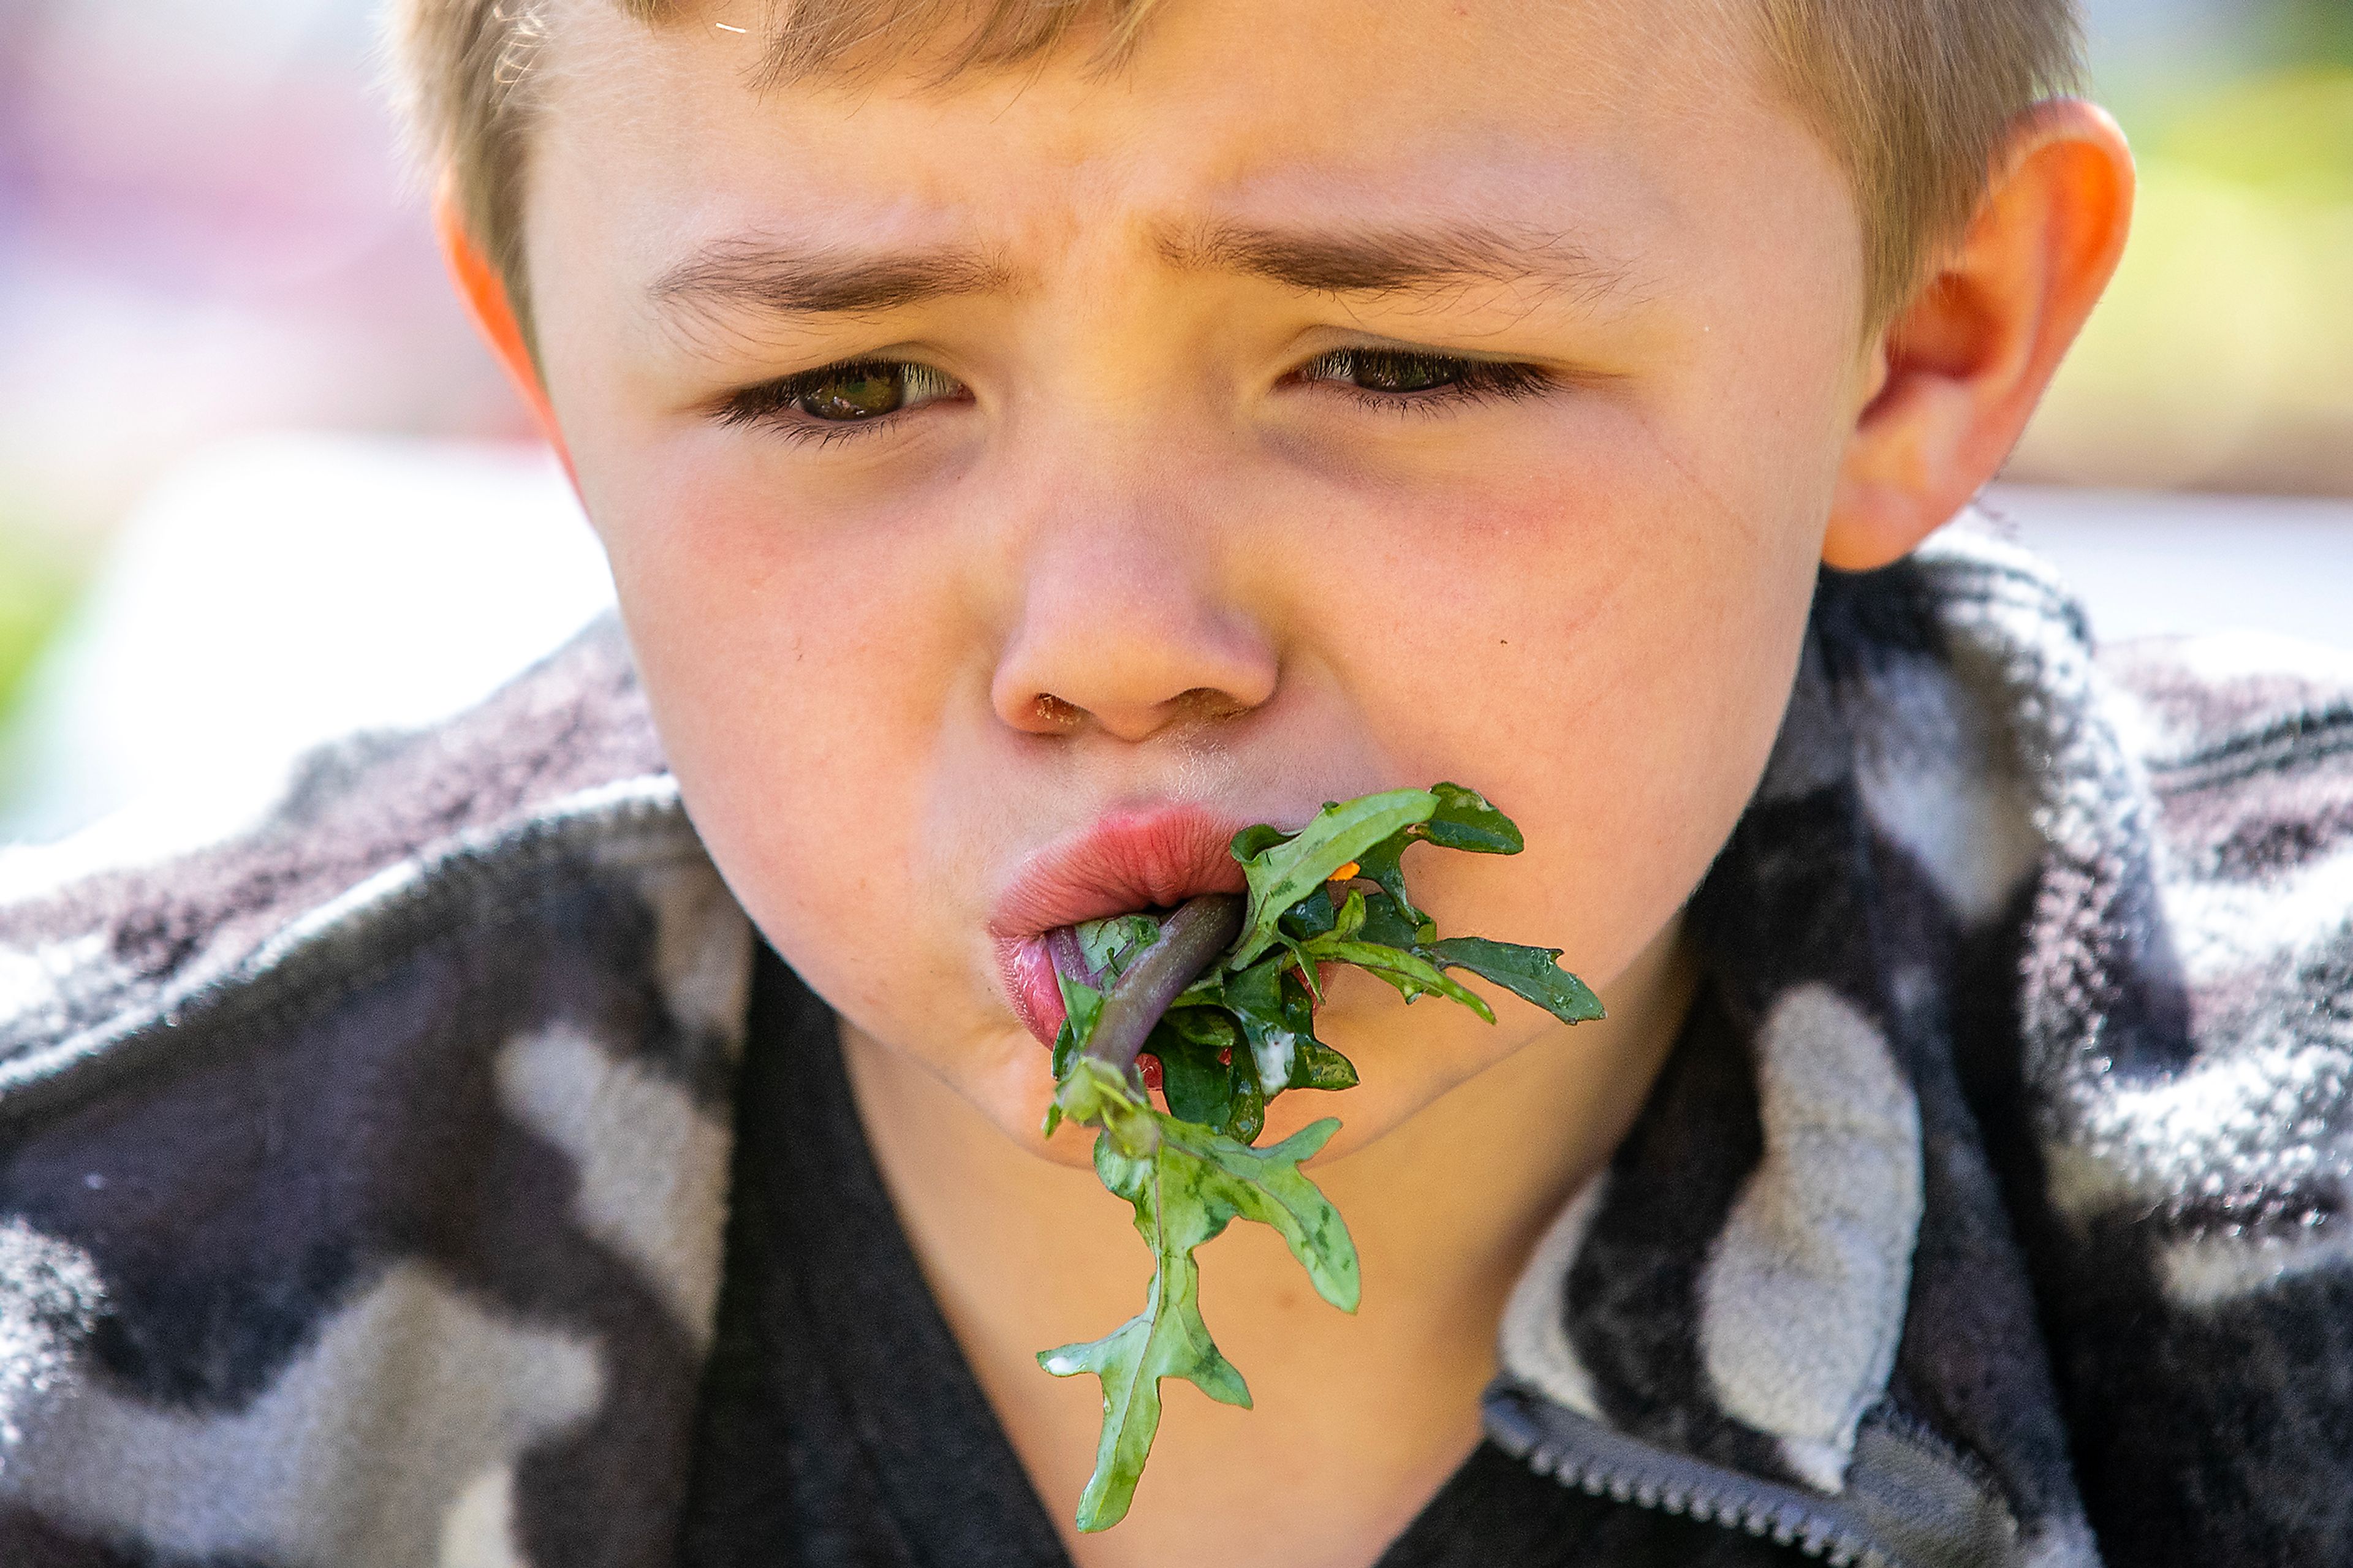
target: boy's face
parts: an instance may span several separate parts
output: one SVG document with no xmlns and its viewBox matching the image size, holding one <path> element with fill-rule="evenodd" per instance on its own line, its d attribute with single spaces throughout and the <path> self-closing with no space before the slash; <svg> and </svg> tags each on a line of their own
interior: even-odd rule
<svg viewBox="0 0 2353 1568">
<path fill-rule="evenodd" d="M 1323 801 L 1447 778 L 1473 785 L 1520 821 L 1531 847 L 1518 861 L 1419 852 L 1407 865 L 1442 930 L 1555 946 L 1601 991 L 1659 947 L 1753 790 L 1788 692 L 1842 444 L 1865 394 L 1858 217 L 1831 157 L 1767 86 L 1753 46 L 1704 20 L 1713 7 L 1439 0 L 1170 0 L 1124 68 L 1091 74 L 1082 53 L 927 88 L 916 73 L 757 92 L 760 6 L 715 6 L 657 32 L 582 0 L 558 32 L 527 211 L 528 265 L 547 379 L 690 814 L 743 904 L 801 973 L 860 1030 L 930 1068 L 1014 1138 L 1032 1142 L 1050 1089 L 1047 1053 L 1018 1012 L 1041 926 L 1180 898 L 1218 881 L 1224 836 L 1258 820 L 1295 826 Z M 1499 1028 L 1436 1005 L 1414 1008 L 1353 972 L 1336 984 L 1322 1032 L 1359 1064 L 1345 1137 L 1357 1145 L 1556 1025 L 1505 998 Z M 1278 1134 L 1329 1107 L 1299 1094 L 1277 1104 Z"/>
</svg>

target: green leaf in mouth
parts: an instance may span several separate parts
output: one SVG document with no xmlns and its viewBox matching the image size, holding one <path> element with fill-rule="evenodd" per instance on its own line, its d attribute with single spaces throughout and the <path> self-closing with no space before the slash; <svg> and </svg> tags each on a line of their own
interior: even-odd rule
<svg viewBox="0 0 2353 1568">
<path fill-rule="evenodd" d="M 1438 805 L 1426 824 L 1425 836 L 1430 843 L 1440 847 L 1473 853 L 1515 855 L 1524 850 L 1525 839 L 1514 823 L 1476 792 L 1454 784 L 1440 783 L 1430 788 Z"/>
<path fill-rule="evenodd" d="M 1236 1216 L 1270 1224 L 1282 1235 L 1322 1297 L 1343 1310 L 1354 1311 L 1360 1297 L 1359 1262 L 1342 1217 L 1298 1166 L 1323 1147 L 1340 1124 L 1327 1117 L 1269 1150 L 1257 1150 L 1154 1110 L 1098 1062 L 1082 1060 L 1069 1085 L 1071 1112 L 1102 1121 L 1094 1163 L 1104 1186 L 1134 1205 L 1135 1227 L 1154 1255 L 1155 1269 L 1144 1310 L 1105 1338 L 1040 1353 L 1040 1366 L 1059 1377 L 1092 1373 L 1102 1381 L 1103 1413 L 1096 1465 L 1078 1506 L 1080 1530 L 1103 1531 L 1127 1513 L 1161 1418 L 1160 1379 L 1181 1377 L 1215 1400 L 1247 1408 L 1252 1403 L 1242 1376 L 1217 1348 L 1199 1310 L 1197 1247 L 1218 1237 Z"/>
<path fill-rule="evenodd" d="M 1159 923 L 1147 915 L 1131 914 L 1084 922 L 1073 929 L 1085 960 L 1092 969 L 1107 979 L 1116 979 L 1134 953 L 1158 940 Z"/>
<path fill-rule="evenodd" d="M 1155 1267 L 1145 1310 L 1105 1338 L 1042 1353 L 1039 1363 L 1055 1375 L 1093 1374 L 1102 1381 L 1104 1416 L 1095 1465 L 1077 1512 L 1082 1531 L 1107 1529 L 1127 1514 L 1161 1418 L 1160 1379 L 1181 1377 L 1223 1403 L 1250 1405 L 1244 1379 L 1217 1348 L 1199 1310 L 1196 1250 L 1240 1217 L 1274 1226 L 1326 1301 L 1353 1312 L 1361 1292 L 1356 1255 L 1342 1218 L 1299 1167 L 1324 1147 L 1340 1124 L 1327 1117 L 1269 1149 L 1251 1148 L 1271 1100 L 1291 1089 L 1344 1090 L 1358 1081 L 1354 1064 L 1314 1035 L 1320 965 L 1353 964 L 1389 983 L 1407 999 L 1444 996 L 1494 1022 L 1490 1005 L 1447 973 L 1466 969 L 1571 1024 L 1603 1016 L 1593 993 L 1557 965 L 1558 952 L 1466 937 L 1442 940 L 1408 891 L 1401 861 L 1413 843 L 1482 854 L 1516 855 L 1524 847 L 1518 827 L 1473 790 L 1445 783 L 1327 805 L 1296 834 L 1262 825 L 1237 833 L 1230 849 L 1244 869 L 1248 896 L 1204 895 L 1163 920 L 1139 913 L 1092 921 L 1053 938 L 1066 1017 L 1052 1057 L 1057 1087 L 1045 1131 L 1067 1120 L 1099 1129 L 1093 1163 L 1105 1187 L 1129 1203 Z M 1167 1111 L 1153 1107 L 1135 1066 L 1140 1053 L 1157 1059 Z"/>
<path fill-rule="evenodd" d="M 1421 951 L 1440 967 L 1465 969 L 1503 986 L 1567 1024 L 1599 1020 L 1606 1015 L 1600 1002 L 1580 979 L 1558 967 L 1560 951 L 1497 942 L 1482 938 L 1463 937 L 1434 942 Z"/>
<path fill-rule="evenodd" d="M 1516 855 L 1525 847 L 1517 825 L 1477 793 L 1458 784 L 1440 783 L 1430 787 L 1434 806 L 1427 819 L 1407 824 L 1356 856 L 1360 876 L 1373 881 L 1387 894 L 1397 914 L 1412 926 L 1417 942 L 1434 940 L 1435 926 L 1414 903 L 1407 889 L 1401 864 L 1404 851 L 1419 841 L 1471 853 Z"/>
<path fill-rule="evenodd" d="M 1492 1010 L 1482 998 L 1444 975 L 1440 969 L 1412 951 L 1375 944 L 1326 938 L 1307 945 L 1309 954 L 1319 961 L 1351 963 L 1365 969 L 1397 988 L 1409 1003 L 1425 994 L 1440 994 L 1469 1007 L 1489 1024 L 1495 1020 Z"/>
<path fill-rule="evenodd" d="M 1251 829 L 1237 836 L 1235 848 L 1245 873 L 1249 893 L 1242 935 L 1225 962 L 1228 971 L 1245 969 L 1282 940 L 1280 919 L 1299 901 L 1320 890 L 1342 867 L 1356 862 L 1392 835 L 1427 821 L 1440 804 L 1433 791 L 1409 788 L 1325 805 L 1298 834 L 1270 842 Z M 1241 856 L 1244 846 L 1256 846 L 1252 854 Z"/>
<path fill-rule="evenodd" d="M 1263 1126 L 1266 1095 L 1236 1019 L 1222 1007 L 1174 1006 L 1154 1029 L 1144 1048 L 1163 1064 L 1163 1090 L 1172 1115 L 1182 1121 L 1202 1126 L 1248 1144 Z"/>
</svg>

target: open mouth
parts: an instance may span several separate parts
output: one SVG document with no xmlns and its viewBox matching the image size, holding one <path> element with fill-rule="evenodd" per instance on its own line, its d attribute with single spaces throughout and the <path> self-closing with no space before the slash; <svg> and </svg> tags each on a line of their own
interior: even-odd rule
<svg viewBox="0 0 2353 1568">
<path fill-rule="evenodd" d="M 1051 1045 L 1066 1014 L 1051 954 L 1056 934 L 1083 921 L 1135 911 L 1166 911 L 1204 892 L 1240 892 L 1246 884 L 1242 870 L 1230 853 L 1230 841 L 1245 820 L 1196 806 L 1172 805 L 1114 809 L 1077 833 L 1038 852 L 1026 863 L 994 905 L 988 922 L 1007 993 L 1018 1017 L 1041 1044 Z"/>
</svg>

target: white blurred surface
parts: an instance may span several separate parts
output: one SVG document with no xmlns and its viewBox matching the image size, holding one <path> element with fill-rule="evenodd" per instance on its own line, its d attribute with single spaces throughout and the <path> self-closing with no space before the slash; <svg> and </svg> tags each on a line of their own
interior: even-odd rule
<svg viewBox="0 0 2353 1568">
<path fill-rule="evenodd" d="M 132 516 L 66 632 L 45 656 L 5 745 L 16 787 L 0 806 L 0 840 L 50 840 L 141 800 L 172 820 L 171 839 L 201 840 L 207 822 L 231 823 L 273 791 L 291 756 L 316 742 L 357 728 L 419 726 L 466 707 L 572 633 L 612 598 L 603 557 L 554 458 L 531 447 L 364 437 L 290 436 L 239 441 L 195 458 L 167 476 Z"/>
<path fill-rule="evenodd" d="M 2021 542 L 2053 563 L 2084 599 L 2095 637 L 2105 642 L 2179 632 L 2253 629 L 2353 649 L 2353 501 L 2143 493 L 1998 486 L 1987 492 L 1987 508 L 2016 527 Z"/>
<path fill-rule="evenodd" d="M 41 667 L 5 749 L 18 786 L 0 806 L 0 841 L 48 841 L 137 803 L 111 829 L 114 859 L 225 830 L 267 800 L 299 750 L 350 729 L 423 725 L 470 704 L 569 635 L 612 598 L 603 559 L 556 463 L 538 449 L 385 438 L 293 436 L 237 442 L 183 465 L 155 489 L 122 533 L 97 585 Z M 1996 488 L 1988 504 L 2075 583 L 2103 638 L 2247 627 L 2353 647 L 2353 503 Z"/>
</svg>

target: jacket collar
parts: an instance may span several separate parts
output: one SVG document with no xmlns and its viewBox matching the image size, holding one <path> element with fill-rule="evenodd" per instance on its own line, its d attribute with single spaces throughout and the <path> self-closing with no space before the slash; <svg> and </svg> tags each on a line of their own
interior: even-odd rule
<svg viewBox="0 0 2353 1568">
<path fill-rule="evenodd" d="M 1526 1268 L 1501 1328 L 1501 1376 L 1487 1403 L 1492 1435 L 1576 1485 L 1793 1540 L 1838 1562 L 2094 1562 L 2021 1261 L 1957 1070 L 1963 1053 L 2016 1051 L 1986 1036 L 2007 1026 L 1980 993 L 2031 911 L 2033 929 L 2107 918 L 2069 881 L 2052 832 L 2097 832 L 2109 860 L 2132 854 L 2134 784 L 2101 724 L 2081 616 L 2039 563 L 1983 536 L 1949 532 L 1912 562 L 1864 579 L 1824 575 L 1782 736 L 1758 792 L 1690 910 L 1704 973 L 1700 1000 L 1645 1111 L 1610 1165 L 1560 1214 Z M 2021 998 L 2030 1030 L 2081 1026 L 2059 999 Z"/>
</svg>

